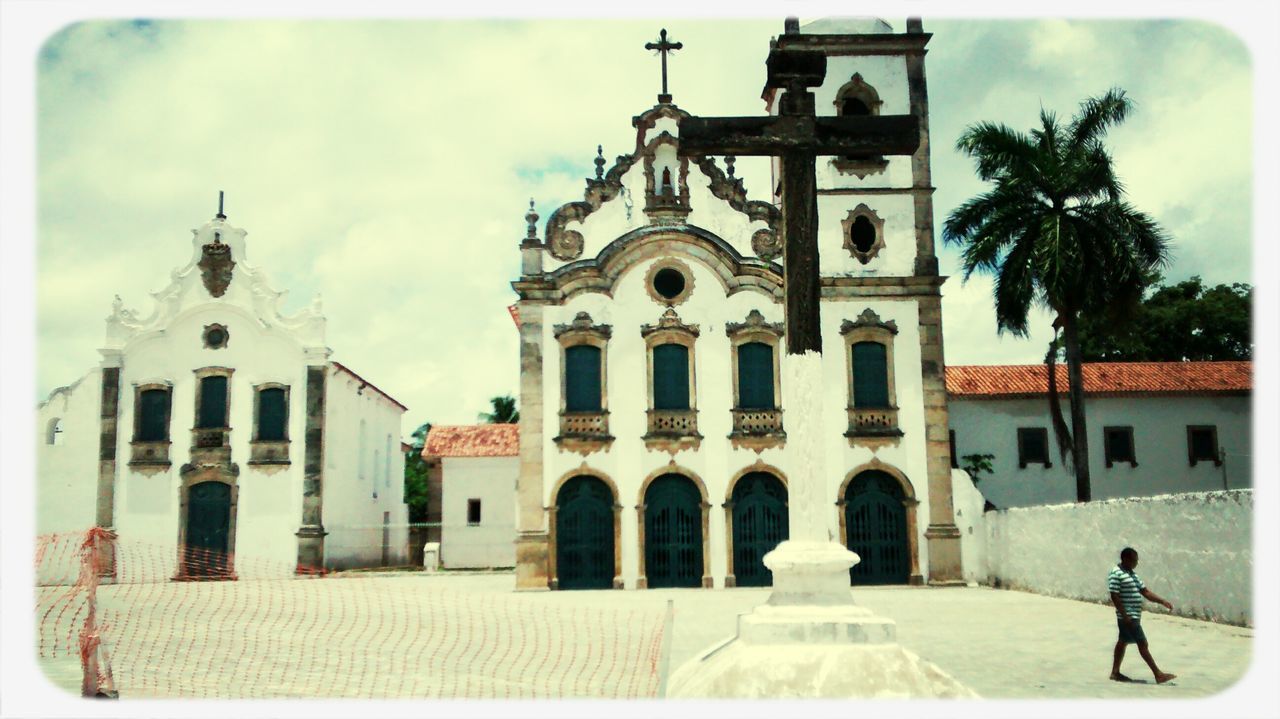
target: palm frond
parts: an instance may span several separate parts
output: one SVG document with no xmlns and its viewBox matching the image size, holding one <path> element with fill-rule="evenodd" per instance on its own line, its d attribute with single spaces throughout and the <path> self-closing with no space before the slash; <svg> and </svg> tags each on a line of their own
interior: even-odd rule
<svg viewBox="0 0 1280 719">
<path fill-rule="evenodd" d="M 985 181 L 990 181 L 1001 175 L 1017 174 L 1033 161 L 1035 152 L 1032 144 L 1026 135 L 1013 130 L 1006 125 L 987 122 L 982 122 L 967 128 L 956 142 L 956 149 L 975 160 L 979 177 Z"/>
<path fill-rule="evenodd" d="M 1081 103 L 1080 109 L 1070 125 L 1071 141 L 1073 145 L 1080 146 L 1091 140 L 1100 138 L 1110 126 L 1123 122 L 1134 107 L 1133 101 L 1128 98 L 1124 90 L 1114 86 L 1101 96 L 1090 98 Z"/>
</svg>

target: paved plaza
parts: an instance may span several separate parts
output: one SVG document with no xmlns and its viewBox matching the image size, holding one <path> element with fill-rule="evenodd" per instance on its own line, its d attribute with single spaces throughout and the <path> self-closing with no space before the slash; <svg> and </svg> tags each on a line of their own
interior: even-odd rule
<svg viewBox="0 0 1280 719">
<path fill-rule="evenodd" d="M 1124 671 L 1142 683 L 1120 684 L 1107 680 L 1115 634 L 1114 612 L 1108 606 L 983 587 L 939 588 L 915 587 L 857 588 L 854 599 L 878 614 L 896 620 L 901 644 L 937 665 L 986 698 L 1185 698 L 1209 696 L 1228 688 L 1249 670 L 1253 629 L 1148 613 L 1143 620 L 1153 653 L 1163 669 L 1180 675 L 1168 685 L 1155 685 L 1134 647 L 1126 657 Z M 364 596 L 413 597 L 422 589 L 481 595 L 480 599 L 518 602 L 533 617 L 544 604 L 547 616 L 598 610 L 638 610 L 637 616 L 651 616 L 671 598 L 675 608 L 670 664 L 672 670 L 704 648 L 733 634 L 737 614 L 766 601 L 768 589 L 535 592 L 513 593 L 514 577 L 509 573 L 404 573 L 375 573 L 332 581 L 336 592 L 354 589 L 350 582 L 359 582 Z M 63 661 L 43 665 L 62 687 L 78 690 L 75 664 Z M 1158 590 L 1176 600 L 1177 587 Z M 371 602 L 369 612 L 378 612 L 378 602 Z"/>
</svg>

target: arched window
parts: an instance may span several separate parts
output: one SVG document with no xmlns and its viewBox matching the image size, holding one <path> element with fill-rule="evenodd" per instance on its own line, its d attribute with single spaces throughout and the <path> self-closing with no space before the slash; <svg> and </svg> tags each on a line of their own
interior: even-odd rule
<svg viewBox="0 0 1280 719">
<path fill-rule="evenodd" d="M 834 103 L 836 112 L 840 117 L 879 116 L 882 103 L 875 88 L 865 82 L 860 74 L 855 73 L 848 82 L 837 90 Z M 834 158 L 833 162 L 839 171 L 855 174 L 860 179 L 871 173 L 883 171 L 887 164 L 886 160 L 880 155 L 861 153 Z"/>
<path fill-rule="evenodd" d="M 46 430 L 46 445 L 63 445 L 63 433 L 62 420 L 56 417 L 49 420 Z"/>
<path fill-rule="evenodd" d="M 689 387 L 689 355 L 687 346 L 674 343 L 669 343 L 656 346 L 653 351 L 653 387 L 654 409 L 661 410 L 686 410 L 690 408 Z"/>
<path fill-rule="evenodd" d="M 267 441 L 282 441 L 287 439 L 287 433 L 286 429 L 288 412 L 287 395 L 286 389 L 281 387 L 270 387 L 258 390 L 257 435 L 258 440 Z"/>
<path fill-rule="evenodd" d="M 157 388 L 142 390 L 138 396 L 138 417 L 136 422 L 135 441 L 149 442 L 169 440 L 170 390 Z"/>
<path fill-rule="evenodd" d="M 762 342 L 748 342 L 738 347 L 738 373 L 739 407 L 743 409 L 775 409 L 774 398 L 774 347 Z"/>
<path fill-rule="evenodd" d="M 885 345 L 878 342 L 866 341 L 855 343 L 852 348 L 852 355 L 854 400 L 853 407 L 858 408 L 884 408 L 890 406 L 888 389 L 887 352 Z"/>
<path fill-rule="evenodd" d="M 584 344 L 568 347 L 565 351 L 565 410 L 569 412 L 598 412 L 602 410 L 601 374 L 601 359 L 602 353 L 599 347 Z"/>
</svg>

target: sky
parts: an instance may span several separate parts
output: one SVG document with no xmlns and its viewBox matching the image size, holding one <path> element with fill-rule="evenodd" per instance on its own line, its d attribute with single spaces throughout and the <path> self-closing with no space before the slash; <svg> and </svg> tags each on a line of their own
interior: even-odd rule
<svg viewBox="0 0 1280 719">
<path fill-rule="evenodd" d="M 764 56 L 782 21 L 675 20 L 95 21 L 70 25 L 46 41 L 37 60 L 36 382 L 34 403 L 96 366 L 113 295 L 147 316 L 154 292 L 190 257 L 190 231 L 212 218 L 223 190 L 229 222 L 247 231 L 247 259 L 288 292 L 286 311 L 300 308 L 321 293 L 333 356 L 409 407 L 402 426 L 406 437 L 419 423 L 474 423 L 493 395 L 518 394 L 518 336 L 508 312 L 530 197 L 545 223 L 556 206 L 581 199 L 598 143 L 610 159 L 635 147 L 631 117 L 654 105 L 660 86 L 659 61 L 645 46 L 664 27 L 685 46 L 668 60 L 674 102 L 695 115 L 763 114 Z M 996 335 L 989 277 L 961 278 L 958 251 L 942 246 L 941 225 L 952 208 L 984 188 L 953 143 L 967 124 L 993 120 L 1023 131 L 1033 126 L 1042 107 L 1068 118 L 1084 98 L 1121 86 L 1136 103 L 1136 113 L 1108 135 L 1117 170 L 1134 205 L 1153 216 L 1173 239 L 1169 281 L 1200 275 L 1209 283 L 1252 282 L 1252 71 L 1248 49 L 1230 30 L 1201 21 L 925 20 L 931 38 L 927 59 L 936 236 L 942 266 L 945 358 L 950 365 L 1041 362 L 1051 332 L 1049 315 L 1034 312 L 1029 339 Z M 767 165 L 756 157 L 737 163 L 751 196 L 767 199 Z M 905 18 L 885 18 L 900 33 Z"/>
</svg>

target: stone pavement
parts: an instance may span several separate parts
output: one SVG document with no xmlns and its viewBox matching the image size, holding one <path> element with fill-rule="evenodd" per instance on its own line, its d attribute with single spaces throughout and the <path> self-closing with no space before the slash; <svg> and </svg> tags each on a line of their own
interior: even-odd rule
<svg viewBox="0 0 1280 719">
<path fill-rule="evenodd" d="M 1145 683 L 1121 684 L 1108 680 L 1116 632 L 1114 610 L 1108 606 L 985 587 L 883 587 L 854 589 L 855 602 L 897 621 L 900 644 L 934 663 L 985 698 L 1069 699 L 1074 698 L 1187 698 L 1208 696 L 1225 690 L 1248 673 L 1254 630 L 1146 612 L 1142 621 L 1152 653 L 1162 669 L 1179 675 L 1167 685 L 1156 685 L 1134 646 L 1129 648 L 1122 669 L 1128 676 Z M 647 606 L 673 599 L 675 611 L 671 657 L 672 670 L 714 642 L 733 635 L 737 614 L 766 601 L 769 590 L 737 588 L 725 590 L 685 589 L 520 593 L 537 601 L 590 605 L 599 602 Z M 509 591 L 515 581 L 511 575 L 457 575 L 421 575 L 420 581 L 445 583 L 457 591 Z M 1176 599 L 1176 590 L 1163 593 Z"/>
</svg>

